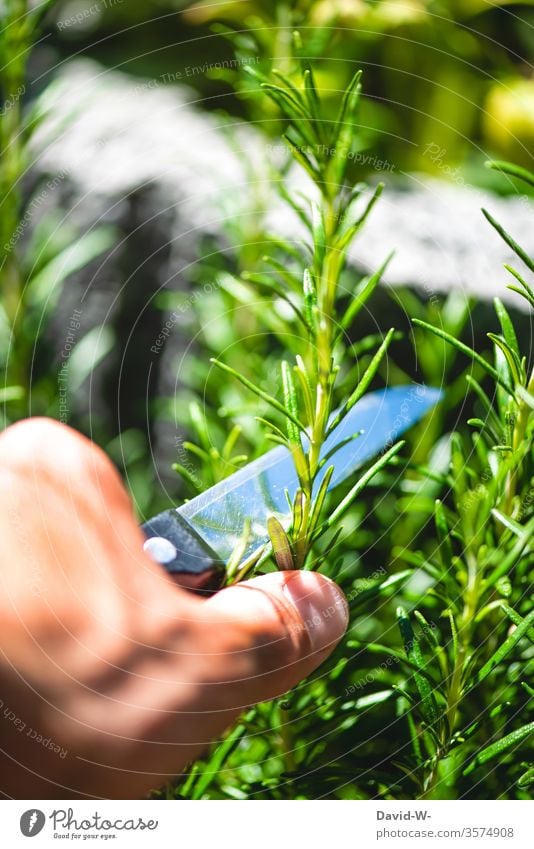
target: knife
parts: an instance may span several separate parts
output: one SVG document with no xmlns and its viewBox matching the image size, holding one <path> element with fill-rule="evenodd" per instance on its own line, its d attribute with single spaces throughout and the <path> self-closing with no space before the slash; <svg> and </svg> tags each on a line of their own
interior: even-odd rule
<svg viewBox="0 0 534 849">
<path fill-rule="evenodd" d="M 252 556 L 269 542 L 267 520 L 274 514 L 286 529 L 292 520 L 288 501 L 292 502 L 299 484 L 291 452 L 284 446 L 278 446 L 178 508 L 165 510 L 141 526 L 145 536 L 144 550 L 170 573 L 179 585 L 196 593 L 211 594 L 221 588 L 225 574 L 225 565 L 248 524 L 248 533 L 243 553 L 243 561 Z M 323 445 L 321 456 L 331 455 L 314 480 L 314 492 L 318 489 L 329 466 L 335 466 L 328 490 L 346 480 L 364 463 L 394 443 L 400 435 L 423 417 L 441 398 L 441 391 L 419 383 L 380 390 L 363 396 L 335 428 Z"/>
</svg>

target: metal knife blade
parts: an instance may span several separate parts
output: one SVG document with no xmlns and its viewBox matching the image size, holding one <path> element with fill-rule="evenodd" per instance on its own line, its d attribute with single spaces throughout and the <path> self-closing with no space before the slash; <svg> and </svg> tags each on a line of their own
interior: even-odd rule
<svg viewBox="0 0 534 849">
<path fill-rule="evenodd" d="M 267 519 L 274 514 L 284 526 L 288 526 L 291 518 L 288 500 L 292 500 L 298 487 L 298 479 L 290 452 L 280 445 L 175 510 L 166 511 L 142 526 L 148 538 L 144 548 L 169 571 L 178 575 L 180 583 L 194 589 L 214 591 L 224 571 L 224 565 L 242 536 L 246 521 L 250 520 L 250 530 L 244 560 L 268 542 Z M 439 390 L 419 384 L 384 389 L 367 394 L 353 407 L 325 442 L 320 456 L 325 457 L 339 445 L 317 476 L 314 487 L 318 488 L 328 468 L 333 465 L 334 469 L 329 490 L 350 477 L 352 473 L 368 460 L 396 442 L 401 434 L 423 417 L 442 398 Z M 186 540 L 188 527 L 194 536 Z M 199 578 L 204 571 L 204 582 Z"/>
</svg>

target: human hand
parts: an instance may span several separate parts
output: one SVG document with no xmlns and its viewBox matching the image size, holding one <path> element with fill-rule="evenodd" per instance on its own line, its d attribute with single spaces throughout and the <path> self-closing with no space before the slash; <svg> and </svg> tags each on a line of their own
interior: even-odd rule
<svg viewBox="0 0 534 849">
<path fill-rule="evenodd" d="M 141 797 L 181 771 L 250 704 L 280 695 L 310 673 L 329 655 L 345 631 L 348 619 L 346 602 L 338 587 L 322 575 L 310 572 L 278 572 L 250 580 L 203 600 L 178 588 L 162 569 L 142 552 L 143 539 L 119 476 L 105 455 L 88 440 L 61 424 L 34 418 L 10 427 L 0 438 L 0 792 L 13 798 Z"/>
</svg>

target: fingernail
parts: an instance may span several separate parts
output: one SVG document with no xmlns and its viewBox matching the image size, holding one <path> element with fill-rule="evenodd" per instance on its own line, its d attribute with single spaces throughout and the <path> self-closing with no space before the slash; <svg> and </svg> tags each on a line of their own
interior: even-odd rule
<svg viewBox="0 0 534 849">
<path fill-rule="evenodd" d="M 291 576 L 284 585 L 283 592 L 297 610 L 305 628 L 309 635 L 313 652 L 320 652 L 327 649 L 331 649 L 341 638 L 347 629 L 349 618 L 348 606 L 345 597 L 336 584 L 321 574 L 305 571 L 301 571 Z"/>
</svg>

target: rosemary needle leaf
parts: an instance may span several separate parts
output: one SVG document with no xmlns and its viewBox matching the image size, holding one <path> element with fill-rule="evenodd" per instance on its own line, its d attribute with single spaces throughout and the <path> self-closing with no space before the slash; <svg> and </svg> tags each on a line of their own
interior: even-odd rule
<svg viewBox="0 0 534 849">
<path fill-rule="evenodd" d="M 524 740 L 534 736 L 534 722 L 532 722 L 512 732 L 479 752 L 475 759 L 471 762 L 463 772 L 464 776 L 470 774 L 476 767 L 485 763 L 495 757 L 500 755 L 512 746 L 516 746 Z"/>
<path fill-rule="evenodd" d="M 296 390 L 291 370 L 289 365 L 286 361 L 282 361 L 281 367 L 282 373 L 282 380 L 284 399 L 286 411 L 290 413 L 287 423 L 287 431 L 290 442 L 300 445 L 300 432 L 299 427 L 293 422 L 298 421 L 298 403 Z"/>
<path fill-rule="evenodd" d="M 509 246 L 525 264 L 529 269 L 530 271 L 534 272 L 534 261 L 526 252 L 507 232 L 493 217 L 486 209 L 482 209 L 483 214 L 489 222 Z"/>
<path fill-rule="evenodd" d="M 374 463 L 361 477 L 341 502 L 332 512 L 322 527 L 327 528 L 331 527 L 337 522 L 350 506 L 366 485 L 402 448 L 405 444 L 405 440 L 401 440 L 393 446 Z"/>
<path fill-rule="evenodd" d="M 419 641 L 403 608 L 399 607 L 397 611 L 398 626 L 402 637 L 407 658 L 419 670 L 414 675 L 415 683 L 421 699 L 423 713 L 428 723 L 434 725 L 439 721 L 440 715 L 431 684 L 425 676 L 428 671 L 426 665 Z"/>
<path fill-rule="evenodd" d="M 512 633 L 479 671 L 473 684 L 473 688 L 483 681 L 494 669 L 500 663 L 501 663 L 517 644 L 530 630 L 534 621 L 534 611 L 530 611 L 532 612 L 516 627 Z"/>
<path fill-rule="evenodd" d="M 386 353 L 395 331 L 392 327 L 386 335 L 384 340 L 368 366 L 357 386 L 347 401 L 332 421 L 329 426 L 327 433 L 330 434 L 338 425 L 357 402 L 365 393 L 377 371 Z"/>
<path fill-rule="evenodd" d="M 214 358 L 210 358 L 210 362 L 222 370 L 230 374 L 241 382 L 247 388 L 270 405 L 287 418 L 302 432 L 306 430 L 305 426 L 286 409 L 278 400 L 271 396 L 232 368 Z"/>
<path fill-rule="evenodd" d="M 293 569 L 293 557 L 290 544 L 286 532 L 277 518 L 272 515 L 267 521 L 267 527 L 273 550 L 273 555 L 280 570 L 289 570 Z"/>
<path fill-rule="evenodd" d="M 503 336 L 508 346 L 512 350 L 519 360 L 520 354 L 519 344 L 513 323 L 508 312 L 500 299 L 496 297 L 494 300 L 494 305 L 501 327 Z"/>
<path fill-rule="evenodd" d="M 341 326 L 342 330 L 346 330 L 351 324 L 379 283 L 386 269 L 394 254 L 392 251 L 378 270 L 368 277 L 364 278 L 359 285 L 354 295 L 341 320 Z"/>
<path fill-rule="evenodd" d="M 498 383 L 512 396 L 514 395 L 514 390 L 501 376 L 493 366 L 483 357 L 468 346 L 444 330 L 417 318 L 412 318 L 412 323 L 431 332 L 435 335 L 443 339 L 483 367 L 488 374 Z"/>
<path fill-rule="evenodd" d="M 489 161 L 485 163 L 488 168 L 516 177 L 534 187 L 534 173 L 520 166 L 504 161 Z"/>
</svg>

